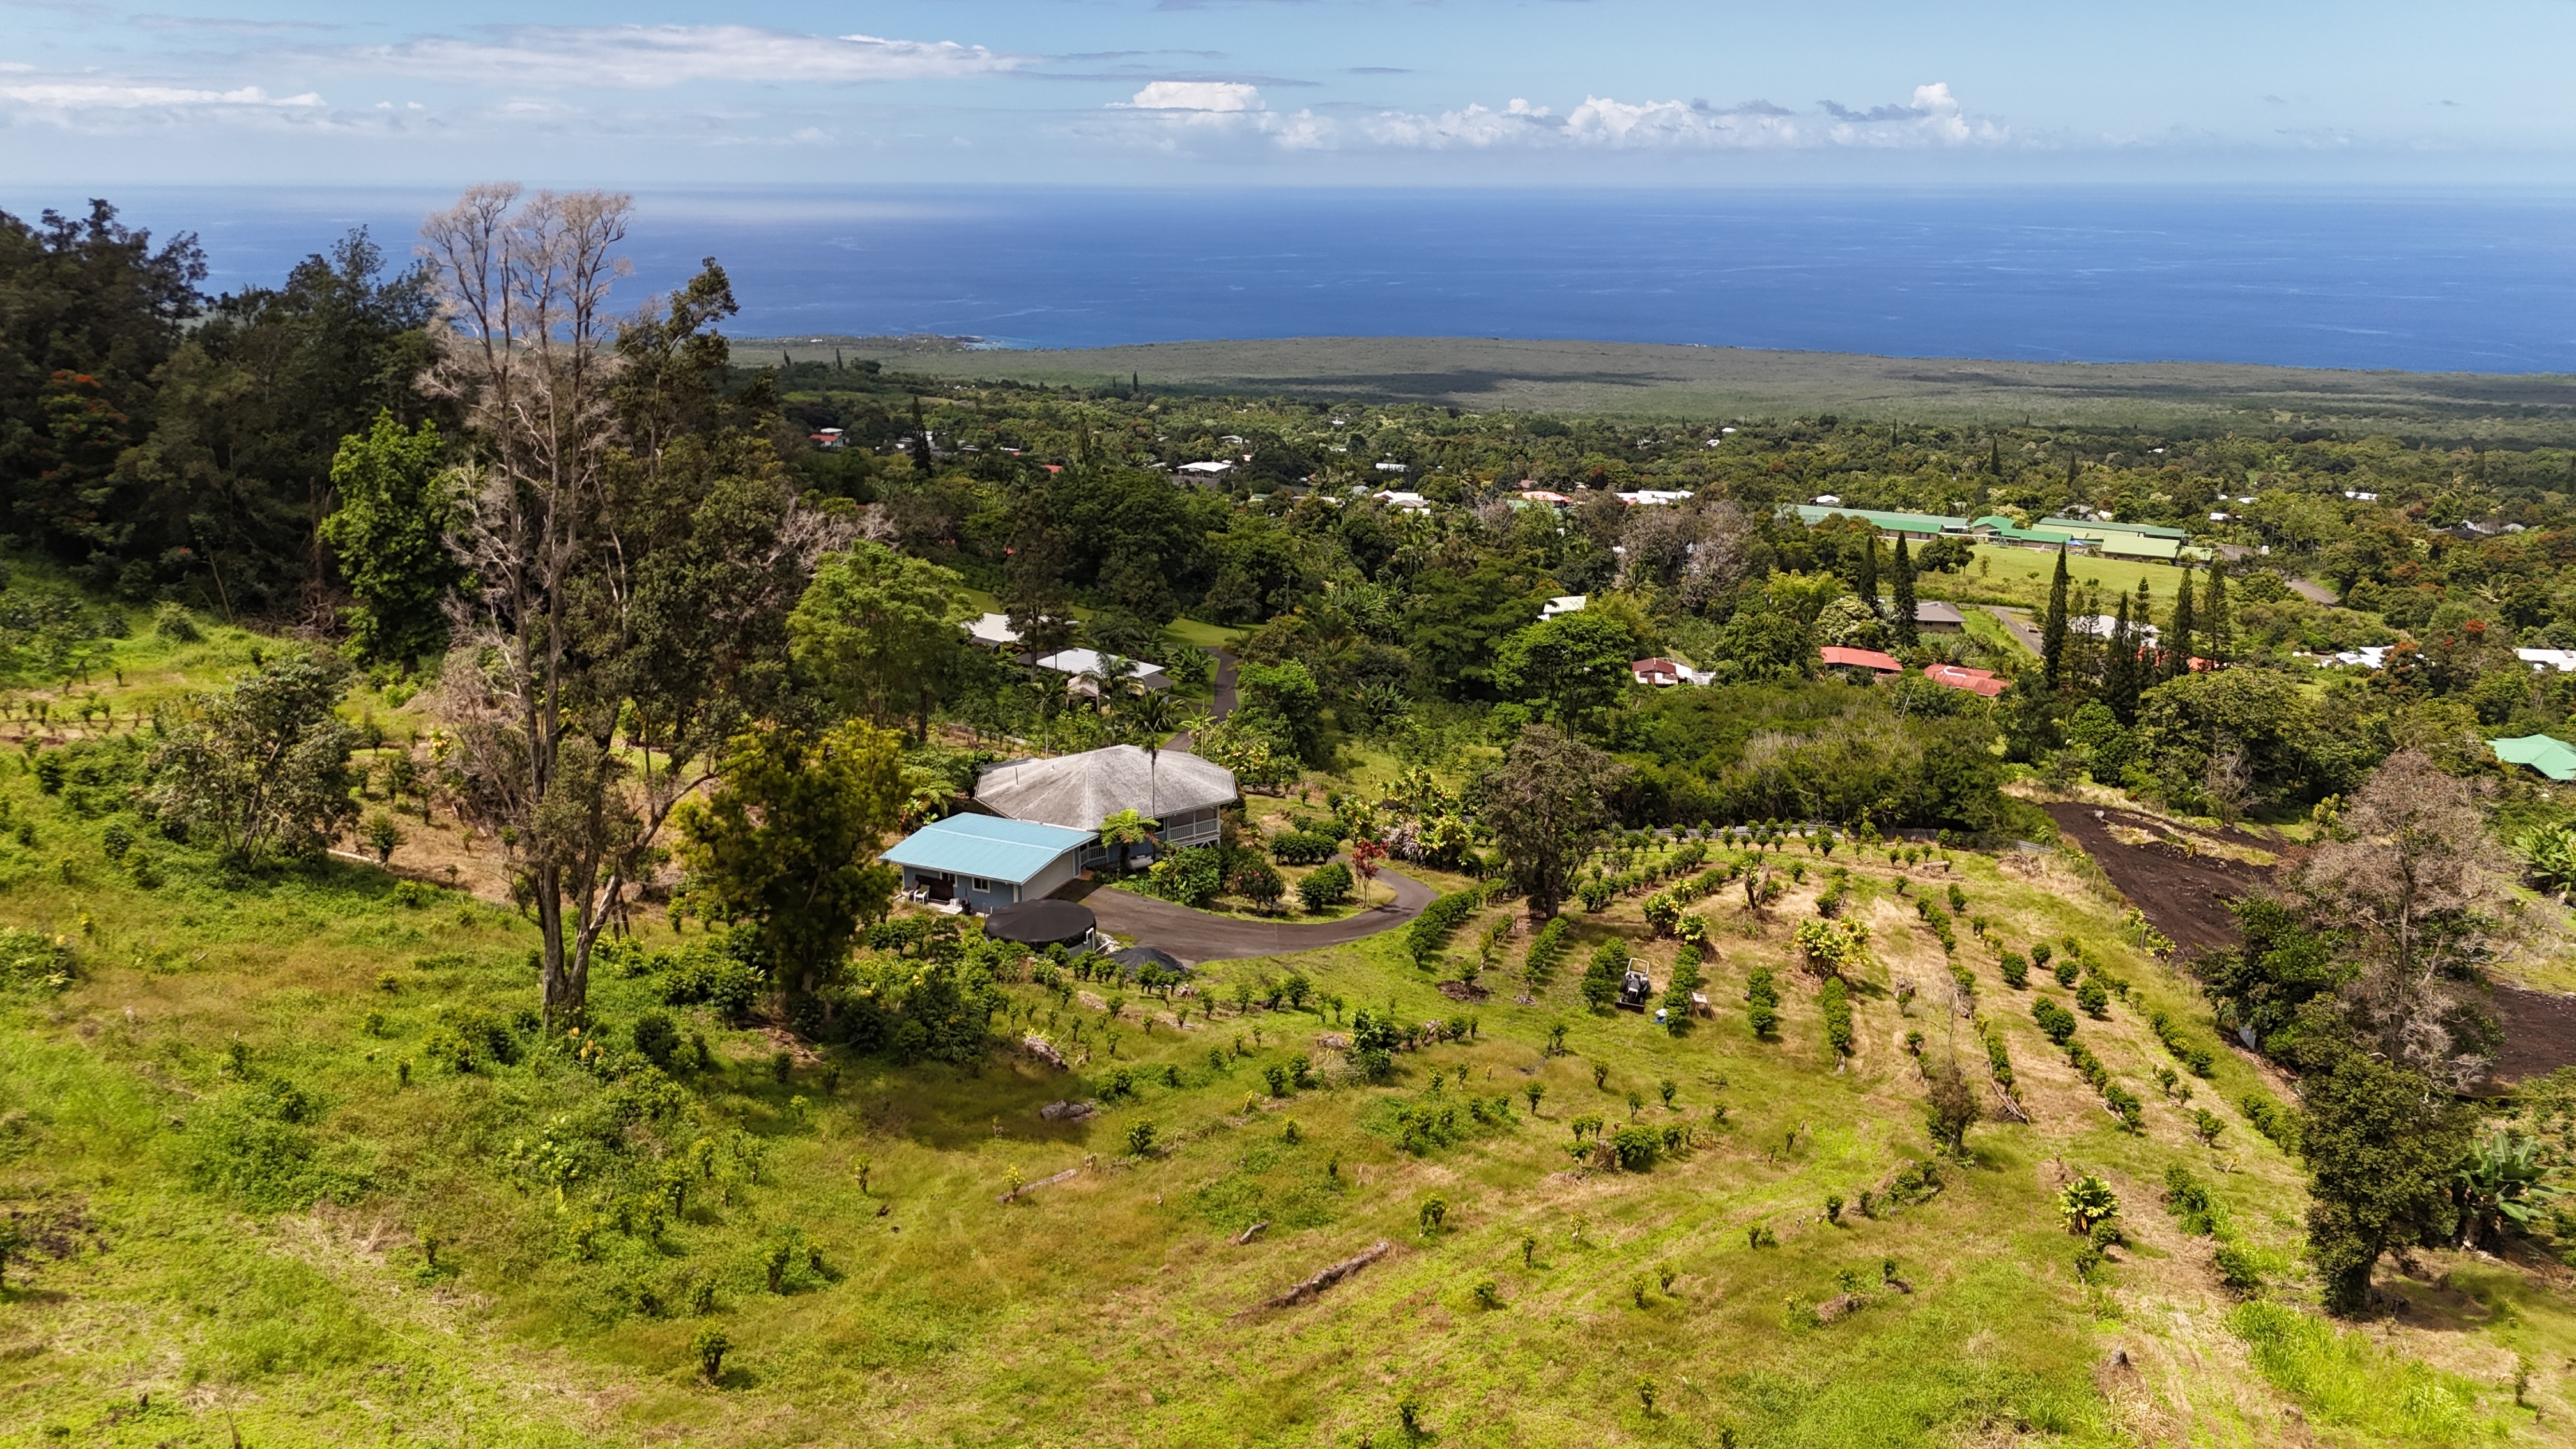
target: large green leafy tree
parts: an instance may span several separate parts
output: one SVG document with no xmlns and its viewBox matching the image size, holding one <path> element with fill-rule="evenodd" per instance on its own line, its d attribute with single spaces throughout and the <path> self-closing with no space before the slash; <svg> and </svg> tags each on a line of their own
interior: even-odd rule
<svg viewBox="0 0 2576 1449">
<path fill-rule="evenodd" d="M 2187 799 L 2200 788 L 2214 758 L 2240 752 L 2251 786 L 2261 796 L 2277 798 L 2297 794 L 2313 785 L 2346 785 L 2342 779 L 2313 780 L 2315 755 L 2347 721 L 2321 721 L 2308 695 L 2288 676 L 2268 671 L 2232 670 L 2186 674 L 2145 692 L 2137 706 L 2141 749 L 2170 792 Z"/>
<path fill-rule="evenodd" d="M 1548 718 L 1570 729 L 1579 728 L 1590 713 L 1616 699 L 1629 680 L 1629 666 L 1636 657 L 1638 642 L 1626 625 L 1606 614 L 1587 609 L 1531 625 L 1504 640 L 1494 667 L 1497 688 L 1543 704 Z"/>
<path fill-rule="evenodd" d="M 1493 833 L 1514 886 L 1526 895 L 1531 916 L 1541 920 L 1555 915 L 1569 894 L 1577 871 L 1601 838 L 1609 820 L 1608 801 L 1628 772 L 1610 757 L 1551 725 L 1530 725 L 1515 740 L 1501 766 L 1474 781 L 1466 803 Z"/>
<path fill-rule="evenodd" d="M 124 227 L 109 203 L 95 200 L 83 218 L 46 211 L 34 224 L 0 211 L 0 486 L 17 532 L 60 557 L 80 561 L 119 546 L 127 520 L 108 504 L 115 450 L 101 445 L 94 430 L 105 424 L 121 448 L 146 435 L 154 415 L 155 373 L 181 345 L 183 325 L 200 312 L 207 263 L 193 235 L 183 234 L 155 250 L 149 233 Z M 58 430 L 67 420 L 76 431 L 69 439 Z"/>
<path fill-rule="evenodd" d="M 179 722 L 147 760 L 150 800 L 163 823 L 182 830 L 205 828 L 215 832 L 227 857 L 246 865 L 317 856 L 359 816 L 349 755 L 357 741 L 356 731 L 333 713 L 348 685 L 349 667 L 326 653 L 291 653 L 231 681 L 224 689 L 191 697 Z"/>
<path fill-rule="evenodd" d="M 1727 682 L 1765 683 L 1790 682 L 1806 677 L 1818 656 L 1812 631 L 1795 614 L 1774 606 L 1757 593 L 1735 611 L 1719 631 L 1715 643 L 1714 670 Z"/>
<path fill-rule="evenodd" d="M 1194 488 L 1177 488 L 1161 474 L 1135 471 L 1096 461 L 1078 461 L 1045 485 L 1048 513 L 1077 545 L 1063 557 L 1065 583 L 1160 625 L 1177 616 L 1182 603 L 1202 597 L 1215 570 L 1213 540 L 1225 537 L 1232 510 L 1222 497 Z"/>
<path fill-rule="evenodd" d="M 323 522 L 322 539 L 339 553 L 354 602 L 343 614 L 358 648 L 367 658 L 408 662 L 442 651 L 448 635 L 443 603 L 465 575 L 447 546 L 446 532 L 459 518 L 459 490 L 434 423 L 423 421 L 416 430 L 407 430 L 388 413 L 380 413 L 369 431 L 345 438 L 330 468 L 341 505 Z"/>
<path fill-rule="evenodd" d="M 1405 613 L 1403 643 L 1429 682 L 1452 697 L 1482 694 L 1491 686 L 1500 641 L 1535 619 L 1546 598 L 1557 591 L 1553 582 L 1513 561 L 1488 555 L 1471 560 L 1464 569 L 1430 568 L 1414 576 Z"/>
<path fill-rule="evenodd" d="M 2423 1076 L 2370 1053 L 2330 1024 L 2303 1033 L 2300 1151 L 2310 1170 L 2309 1251 L 2324 1281 L 2327 1306 L 2336 1313 L 2359 1313 L 2368 1307 L 2372 1269 L 2384 1250 L 2434 1240 L 2451 1226 L 2450 1190 L 2453 1172 L 2470 1145 L 2473 1114 Z"/>
<path fill-rule="evenodd" d="M 429 356 L 430 299 L 420 270 L 389 271 L 383 253 L 361 230 L 296 265 L 280 287 L 248 289 L 219 298 L 161 371 L 151 434 L 120 461 L 115 480 L 122 523 L 114 581 L 130 595 L 186 584 L 231 611 L 275 610 L 291 603 L 318 623 L 335 581 L 322 525 L 335 507 L 333 468 L 343 439 L 366 432 L 380 414 L 411 424 L 439 411 L 413 387 Z M 101 559 L 98 580 L 110 581 Z"/>
<path fill-rule="evenodd" d="M 966 643 L 957 625 L 964 612 L 963 580 L 952 571 L 868 541 L 823 559 L 787 623 L 797 665 L 836 706 L 880 726 L 908 723 L 917 739 L 924 732 L 941 686 Z"/>
<path fill-rule="evenodd" d="M 1299 758 L 1311 763 L 1319 762 L 1322 747 L 1320 687 L 1302 661 L 1292 660 L 1274 664 L 1244 662 L 1237 675 L 1239 725 L 1263 730 L 1288 743 Z"/>
<path fill-rule="evenodd" d="M 764 726 L 734 737 L 721 760 L 719 785 L 706 800 L 687 802 L 676 816 L 691 903 L 713 919 L 748 926 L 772 978 L 809 994 L 836 976 L 858 927 L 886 915 L 897 881 L 897 871 L 875 859 L 886 834 L 896 828 L 905 796 L 899 735 L 854 721 L 819 737 L 781 726 Z"/>
</svg>

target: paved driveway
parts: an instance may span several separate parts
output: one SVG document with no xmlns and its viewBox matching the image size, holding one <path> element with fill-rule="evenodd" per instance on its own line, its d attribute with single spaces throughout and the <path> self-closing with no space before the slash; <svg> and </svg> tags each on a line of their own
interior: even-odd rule
<svg viewBox="0 0 2576 1449">
<path fill-rule="evenodd" d="M 1077 898 L 1069 889 L 1063 896 L 1078 899 L 1094 911 L 1101 929 L 1164 951 L 1188 964 L 1278 955 L 1346 944 L 1403 925 L 1419 914 L 1437 895 L 1432 888 L 1389 869 L 1382 869 L 1372 892 L 1382 897 L 1392 887 L 1393 898 L 1344 919 L 1326 922 L 1254 921 L 1208 914 L 1159 899 L 1111 887 L 1093 887 Z"/>
<path fill-rule="evenodd" d="M 2026 614 L 2018 610 L 2008 610 L 2005 606 L 1986 605 L 1982 607 L 2004 625 L 2014 638 L 2036 655 L 2044 654 L 2043 641 L 2040 631 L 2032 626 Z"/>
</svg>

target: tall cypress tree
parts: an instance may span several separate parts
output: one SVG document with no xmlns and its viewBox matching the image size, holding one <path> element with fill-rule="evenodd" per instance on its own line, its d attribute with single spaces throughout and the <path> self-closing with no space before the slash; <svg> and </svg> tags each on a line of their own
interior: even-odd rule
<svg viewBox="0 0 2576 1449">
<path fill-rule="evenodd" d="M 2140 657 L 2133 631 L 2129 597 L 2122 593 L 2117 602 L 2102 672 L 2102 697 L 2124 726 L 2134 722 L 2140 688 L 2139 674 Z"/>
<path fill-rule="evenodd" d="M 1894 555 L 1894 590 L 1895 636 L 1901 648 L 1912 650 L 1920 642 L 1915 612 L 1916 608 L 1915 573 L 1905 536 L 1900 532 L 1896 541 Z"/>
<path fill-rule="evenodd" d="M 2184 677 L 2189 674 L 2196 630 L 2194 603 L 2195 590 L 2192 570 L 2188 562 L 2183 564 L 2171 626 L 2165 644 L 2163 677 L 2168 679 Z"/>
<path fill-rule="evenodd" d="M 2209 657 L 2214 665 L 2224 665 L 2232 649 L 2232 634 L 2224 581 L 2224 561 L 2212 559 L 2207 588 L 2205 631 L 2209 640 Z"/>
<path fill-rule="evenodd" d="M 915 466 L 925 477 L 933 470 L 935 461 L 920 399 L 917 395 L 912 400 L 912 431 L 907 444 Z"/>
<path fill-rule="evenodd" d="M 2153 621 L 2151 590 L 2147 578 L 2141 576 L 2131 613 L 2134 635 L 2134 693 L 2140 694 L 2160 682 L 2160 662 L 2150 637 Z"/>
<path fill-rule="evenodd" d="M 1866 529 L 1862 541 L 1862 547 L 1855 580 L 1856 591 L 1863 601 L 1876 608 L 1878 600 L 1878 584 L 1877 534 L 1874 526 Z"/>
<path fill-rule="evenodd" d="M 2067 614 L 2069 579 L 2065 544 L 2060 545 L 2042 629 L 2042 678 L 2045 688 L 2052 692 L 2060 687 L 2068 634 Z"/>
</svg>

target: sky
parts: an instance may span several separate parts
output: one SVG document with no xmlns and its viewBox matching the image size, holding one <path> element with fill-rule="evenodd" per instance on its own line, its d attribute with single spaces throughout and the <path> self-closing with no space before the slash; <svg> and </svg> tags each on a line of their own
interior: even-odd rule
<svg viewBox="0 0 2576 1449">
<path fill-rule="evenodd" d="M 2559 187 L 2576 180 L 2576 93 L 2562 73 L 2576 46 L 2576 0 L 2455 0 L 2441 7 L 2370 0 L 2091 5 L 2015 0 L 1740 4 L 1729 0 L 921 0 L 856 4 L 453 0 L 440 6 L 277 0 L 0 0 L 0 194 L 114 184 L 444 186 L 504 176 L 547 186 L 811 185 L 840 192 L 873 184 L 1509 186 L 2084 182 Z"/>
</svg>

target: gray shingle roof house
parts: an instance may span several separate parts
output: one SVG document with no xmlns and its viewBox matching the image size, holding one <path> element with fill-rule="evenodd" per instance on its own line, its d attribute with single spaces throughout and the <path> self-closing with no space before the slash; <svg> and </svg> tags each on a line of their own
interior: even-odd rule
<svg viewBox="0 0 2576 1449">
<path fill-rule="evenodd" d="M 1218 810 L 1239 796 L 1232 772 L 1183 750 L 1164 749 L 1153 756 L 1133 745 L 1117 745 L 1058 758 L 1009 761 L 988 768 L 977 782 L 973 796 L 980 806 L 1002 816 L 1097 833 L 1106 817 L 1130 808 L 1162 824 L 1157 837 L 1173 848 L 1213 843 L 1218 837 Z M 1094 847 L 1082 863 L 1088 866 L 1115 854 Z"/>
</svg>

